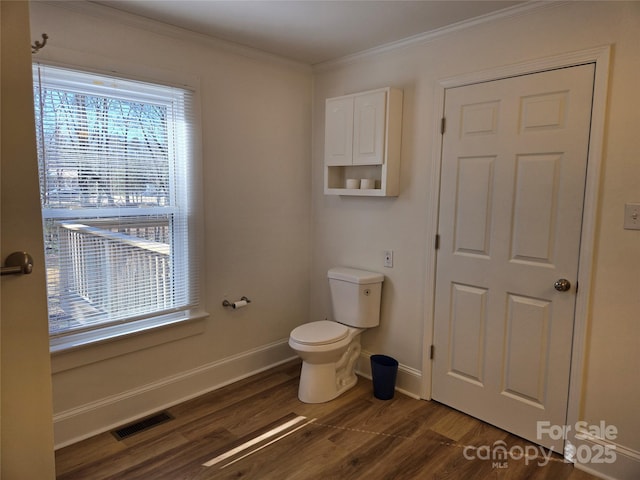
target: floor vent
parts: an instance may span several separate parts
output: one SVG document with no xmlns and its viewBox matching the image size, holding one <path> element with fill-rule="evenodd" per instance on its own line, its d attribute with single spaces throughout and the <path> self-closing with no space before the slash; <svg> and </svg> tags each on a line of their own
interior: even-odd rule
<svg viewBox="0 0 640 480">
<path fill-rule="evenodd" d="M 173 416 L 166 412 L 162 412 L 149 417 L 148 417 L 125 426 L 111 432 L 117 440 L 122 440 L 142 431 L 149 429 L 173 419 Z"/>
</svg>

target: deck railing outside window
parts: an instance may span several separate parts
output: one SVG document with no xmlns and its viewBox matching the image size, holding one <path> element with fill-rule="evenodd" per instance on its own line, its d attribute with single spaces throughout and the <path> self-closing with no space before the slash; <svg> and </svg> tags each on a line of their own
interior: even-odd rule
<svg viewBox="0 0 640 480">
<path fill-rule="evenodd" d="M 85 222 L 57 222 L 57 232 L 59 248 L 58 262 L 49 262 L 49 292 L 63 291 L 67 294 L 61 296 L 63 302 L 51 331 L 64 330 L 70 327 L 79 328 L 125 316 L 135 316 L 172 308 L 172 281 L 170 245 L 167 241 L 169 230 L 168 221 L 147 221 L 143 224 L 124 226 L 120 224 L 99 221 Z M 61 312 L 70 312 L 71 316 Z"/>
</svg>

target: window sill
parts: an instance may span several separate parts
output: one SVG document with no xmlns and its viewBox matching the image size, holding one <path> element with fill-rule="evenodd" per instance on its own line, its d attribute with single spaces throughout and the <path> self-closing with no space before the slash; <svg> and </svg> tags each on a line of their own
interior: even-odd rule
<svg viewBox="0 0 640 480">
<path fill-rule="evenodd" d="M 163 344 L 203 333 L 205 329 L 205 320 L 209 317 L 206 312 L 198 311 L 164 316 L 156 318 L 142 320 L 126 324 L 107 327 L 95 331 L 73 334 L 51 340 L 50 347 L 52 373 L 56 373 Z"/>
</svg>

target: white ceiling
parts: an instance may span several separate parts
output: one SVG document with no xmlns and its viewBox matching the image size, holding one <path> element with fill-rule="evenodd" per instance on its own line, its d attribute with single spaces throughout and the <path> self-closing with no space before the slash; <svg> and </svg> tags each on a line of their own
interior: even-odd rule
<svg viewBox="0 0 640 480">
<path fill-rule="evenodd" d="M 104 0 L 94 2 L 193 31 L 267 52 L 307 64 L 313 65 L 428 32 L 463 21 L 489 14 L 525 2 L 509 1 L 416 0 L 412 1 L 398 0 L 232 0 Z"/>
</svg>

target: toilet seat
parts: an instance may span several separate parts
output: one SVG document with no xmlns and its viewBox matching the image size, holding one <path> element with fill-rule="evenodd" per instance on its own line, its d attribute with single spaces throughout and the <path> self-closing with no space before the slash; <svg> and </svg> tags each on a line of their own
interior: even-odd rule
<svg viewBox="0 0 640 480">
<path fill-rule="evenodd" d="M 295 328 L 290 335 L 291 339 L 300 344 L 307 345 L 324 345 L 334 343 L 344 339 L 348 336 L 349 330 L 346 326 L 336 322 L 322 320 L 301 325 Z"/>
</svg>

